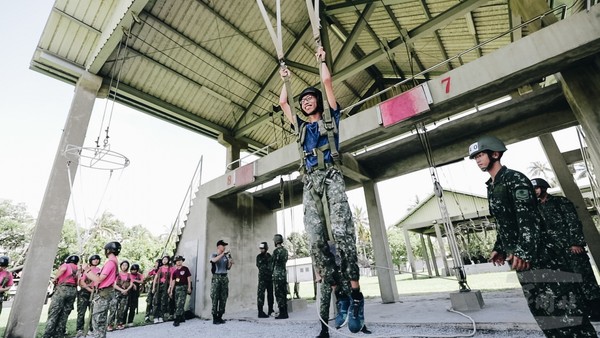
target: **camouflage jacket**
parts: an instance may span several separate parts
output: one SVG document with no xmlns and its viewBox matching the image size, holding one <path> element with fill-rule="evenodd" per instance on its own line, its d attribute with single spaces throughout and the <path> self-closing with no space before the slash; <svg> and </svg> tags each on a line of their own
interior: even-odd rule
<svg viewBox="0 0 600 338">
<path fill-rule="evenodd" d="M 271 260 L 271 254 L 265 252 L 264 254 L 262 253 L 256 256 L 256 265 L 258 269 L 258 276 L 259 280 L 272 280 L 273 268 Z"/>
<path fill-rule="evenodd" d="M 286 268 L 286 264 L 288 259 L 288 253 L 287 249 L 282 246 L 276 248 L 273 252 L 272 261 L 273 280 L 287 280 L 286 272 L 287 272 Z"/>
<path fill-rule="evenodd" d="M 555 243 L 563 253 L 572 246 L 586 246 L 583 233 L 583 226 L 578 216 L 577 212 L 573 203 L 565 197 L 548 195 L 546 202 L 539 204 L 539 210 L 546 224 L 548 237 L 550 243 Z"/>
<path fill-rule="evenodd" d="M 526 261 L 530 262 L 537 261 L 540 256 L 541 243 L 544 224 L 537 208 L 537 200 L 530 180 L 523 174 L 503 166 L 496 175 L 493 183 L 491 179 L 486 182 L 490 214 L 495 217 L 497 225 L 497 237 L 493 250 L 507 255 L 513 254 Z"/>
</svg>

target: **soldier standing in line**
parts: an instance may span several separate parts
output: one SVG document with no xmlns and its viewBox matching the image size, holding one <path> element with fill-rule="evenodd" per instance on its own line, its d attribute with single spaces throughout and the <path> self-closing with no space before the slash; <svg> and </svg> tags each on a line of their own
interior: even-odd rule
<svg viewBox="0 0 600 338">
<path fill-rule="evenodd" d="M 185 322 L 184 313 L 184 307 L 187 295 L 191 295 L 191 274 L 189 270 L 186 266 L 182 266 L 185 259 L 183 256 L 179 255 L 174 257 L 175 267 L 171 276 L 171 283 L 168 290 L 170 297 L 174 298 L 175 302 L 175 314 L 173 326 L 179 326 L 181 322 Z"/>
<path fill-rule="evenodd" d="M 140 293 L 142 289 L 142 285 L 144 280 L 144 275 L 140 272 L 140 268 L 139 264 L 132 264 L 130 271 L 130 276 L 133 287 L 130 289 L 129 293 L 127 310 L 126 314 L 127 322 L 126 326 L 128 327 L 133 326 L 133 321 L 137 310 L 139 305 L 139 299 Z"/>
<path fill-rule="evenodd" d="M 583 304 L 581 288 L 565 259 L 548 241 L 546 230 L 537 206 L 537 201 L 532 184 L 524 174 L 507 168 L 501 164 L 500 159 L 507 149 L 502 141 L 492 136 L 484 136 L 469 146 L 469 158 L 475 160 L 479 168 L 490 175 L 490 179 L 486 182 L 490 215 L 495 217 L 497 225 L 497 236 L 491 256 L 491 260 L 494 264 L 502 265 L 507 261 L 516 272 L 531 313 L 542 330 L 547 337 L 597 337 L 595 329 L 590 322 Z"/>
<path fill-rule="evenodd" d="M 116 329 L 121 330 L 125 328 L 126 316 L 128 307 L 129 293 L 133 286 L 133 285 L 129 271 L 130 263 L 126 260 L 125 260 L 120 263 L 120 271 L 117 276 L 114 286 L 114 297 L 116 305 L 116 311 L 114 312 L 116 315 Z M 109 315 L 109 326 L 106 330 L 111 331 L 115 318 L 115 317 Z"/>
<path fill-rule="evenodd" d="M 286 265 L 288 258 L 288 251 L 283 245 L 283 236 L 280 234 L 276 234 L 273 239 L 275 246 L 272 259 L 273 269 L 273 279 L 275 295 L 279 310 L 279 314 L 274 319 L 285 319 L 289 318 L 287 310 L 287 290 L 288 286 Z"/>
<path fill-rule="evenodd" d="M 168 292 L 168 287 L 170 283 L 170 257 L 165 255 L 162 259 L 162 263 L 157 272 L 154 278 L 153 288 L 154 298 L 154 323 L 161 323 L 165 320 L 168 320 L 169 303 Z"/>
<path fill-rule="evenodd" d="M 8 256 L 1 256 L 0 259 L 0 315 L 2 311 L 2 305 L 4 298 L 4 292 L 9 291 L 13 284 L 13 278 L 12 274 L 8 269 L 9 262 L 10 260 Z"/>
<path fill-rule="evenodd" d="M 318 338 L 329 338 L 328 320 L 331 293 L 334 291 L 337 297 L 336 305 L 338 312 L 336 319 L 336 328 L 347 324 L 350 331 L 354 333 L 359 331 L 370 333 L 364 322 L 364 297 L 360 289 L 358 260 L 356 246 L 355 230 L 348 201 L 343 174 L 340 168 L 339 141 L 339 125 L 341 111 L 334 92 L 331 74 L 326 63 L 325 52 L 320 46 L 315 55 L 319 63 L 322 84 L 325 94 L 315 87 L 306 87 L 299 95 L 300 110 L 308 122 L 298 116 L 293 116 L 285 84 L 282 88 L 279 103 L 288 120 L 294 125 L 298 125 L 300 155 L 302 160 L 304 220 L 305 229 L 309 235 L 311 247 L 311 256 L 316 267 L 321 273 L 320 325 L 321 329 Z M 279 71 L 283 81 L 292 73 L 286 68 Z M 328 102 L 329 110 L 326 112 L 324 102 Z M 329 219 L 331 227 L 327 225 Z"/>
<path fill-rule="evenodd" d="M 585 248 L 586 244 L 583 233 L 583 225 L 578 217 L 576 209 L 573 203 L 565 197 L 548 194 L 547 190 L 550 186 L 547 181 L 541 178 L 534 178 L 531 181 L 538 199 L 539 203 L 538 207 L 546 224 L 549 238 L 549 242 L 556 246 L 561 254 L 566 256 L 574 272 L 581 275 L 582 281 L 582 287 L 587 305 L 590 310 L 590 321 L 600 321 L 600 288 L 597 282 L 588 256 Z"/>
<path fill-rule="evenodd" d="M 80 289 L 77 296 L 77 324 L 76 322 L 77 337 L 84 337 L 85 319 L 85 315 L 91 305 L 91 298 L 96 286 L 94 282 L 85 276 L 82 270 L 82 274 L 79 279 L 79 285 Z M 100 263 L 100 256 L 96 254 L 89 257 L 88 262 L 91 271 L 96 274 L 100 274 L 100 269 L 98 266 Z"/>
<path fill-rule="evenodd" d="M 217 241 L 217 252 L 211 254 L 210 261 L 212 266 L 211 269 L 212 274 L 211 285 L 211 292 L 213 324 L 224 324 L 225 322 L 222 318 L 225 311 L 228 294 L 228 279 L 227 274 L 233 264 L 234 264 L 229 251 L 225 247 L 229 244 L 222 240 Z"/>
<path fill-rule="evenodd" d="M 121 250 L 121 244 L 118 242 L 109 242 L 104 246 L 105 254 L 107 260 L 99 274 L 93 273 L 91 268 L 87 265 L 83 266 L 83 275 L 98 284 L 98 291 L 93 295 L 92 308 L 92 336 L 96 338 L 105 338 L 107 326 L 107 315 L 110 301 L 112 297 L 114 283 L 116 280 L 118 272 L 118 261 L 117 257 Z"/>
<path fill-rule="evenodd" d="M 267 242 L 262 242 L 259 246 L 260 253 L 256 257 L 256 265 L 258 269 L 258 285 L 257 296 L 258 318 L 268 318 L 273 312 L 274 297 L 273 294 L 273 281 L 272 276 L 273 272 L 272 267 L 271 256 L 268 252 L 268 246 Z M 267 295 L 268 311 L 266 314 L 263 310 L 265 298 L 265 290 Z"/>
<path fill-rule="evenodd" d="M 64 337 L 66 326 L 69 315 L 73 309 L 73 305 L 77 296 L 78 267 L 79 257 L 71 254 L 59 268 L 56 273 L 54 279 L 56 286 L 48 312 L 48 317 L 43 338 L 58 337 Z"/>
<path fill-rule="evenodd" d="M 153 292 L 154 286 L 154 278 L 158 270 L 162 263 L 162 259 L 157 259 L 155 262 L 154 268 L 149 272 L 146 278 L 145 282 L 151 284 L 147 289 L 147 296 L 146 303 L 147 301 L 146 311 L 145 322 L 150 323 L 151 321 L 151 316 L 153 316 L 153 306 L 154 290 Z"/>
</svg>

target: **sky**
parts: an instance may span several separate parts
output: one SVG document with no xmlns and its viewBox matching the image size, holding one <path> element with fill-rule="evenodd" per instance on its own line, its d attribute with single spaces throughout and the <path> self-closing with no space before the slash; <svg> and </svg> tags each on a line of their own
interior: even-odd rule
<svg viewBox="0 0 600 338">
<path fill-rule="evenodd" d="M 206 182 L 223 174 L 225 170 L 225 148 L 216 141 L 126 107 L 97 99 L 83 147 L 92 147 L 101 130 L 102 117 L 112 115 L 110 127 L 110 150 L 123 154 L 131 161 L 127 168 L 112 172 L 82 168 L 78 172 L 67 217 L 86 227 L 104 211 L 112 213 L 127 226 L 141 224 L 156 234 L 166 233 L 173 224 L 198 162 L 202 159 L 202 182 Z M 4 50 L 0 64 L 0 73 L 3 79 L 0 83 L 0 198 L 25 204 L 32 216 L 37 217 L 73 95 L 73 86 L 29 69 L 29 65 L 54 1 L 44 0 L 9 1 L 0 13 L 0 42 Z M 429 171 L 424 170 L 378 184 L 386 226 L 393 224 L 404 216 L 417 195 L 421 200 L 432 193 L 432 183 Z M 438 178 L 443 187 L 485 196 L 485 182 L 489 176 L 479 170 L 474 162 L 467 160 L 438 169 Z M 548 162 L 536 138 L 508 146 L 502 163 L 527 174 L 527 167 L 534 161 Z M 302 231 L 302 209 L 298 207 L 279 216 L 281 232 Z M 579 147 L 573 128 L 555 135 L 561 152 Z M 350 204 L 360 206 L 365 210 L 364 196 L 361 189 L 348 192 Z"/>
</svg>

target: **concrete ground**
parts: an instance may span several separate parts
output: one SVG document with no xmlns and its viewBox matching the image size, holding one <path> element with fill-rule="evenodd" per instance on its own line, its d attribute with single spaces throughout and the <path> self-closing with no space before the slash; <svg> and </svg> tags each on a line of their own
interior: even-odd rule
<svg viewBox="0 0 600 338">
<path fill-rule="evenodd" d="M 449 293 L 441 293 L 406 296 L 401 297 L 400 301 L 392 304 L 382 304 L 380 299 L 367 299 L 365 305 L 366 324 L 373 334 L 368 335 L 361 333 L 353 334 L 346 328 L 329 330 L 332 337 L 471 337 L 544 337 L 528 310 L 525 300 L 520 289 L 512 289 L 504 291 L 483 292 L 483 298 L 485 305 L 482 310 L 466 312 L 462 315 L 446 310 L 451 307 Z M 182 335 L 190 337 L 297 337 L 306 338 L 316 336 L 320 329 L 317 312 L 316 303 L 311 303 L 304 309 L 290 313 L 290 318 L 285 320 L 277 320 L 273 318 L 259 319 L 255 310 L 251 310 L 225 314 L 226 323 L 222 325 L 213 325 L 211 320 L 199 319 L 188 320 L 176 328 L 169 322 L 126 329 L 109 333 L 107 337 L 135 337 L 162 338 L 167 336 Z M 600 330 L 600 323 L 595 323 L 596 330 Z"/>
</svg>

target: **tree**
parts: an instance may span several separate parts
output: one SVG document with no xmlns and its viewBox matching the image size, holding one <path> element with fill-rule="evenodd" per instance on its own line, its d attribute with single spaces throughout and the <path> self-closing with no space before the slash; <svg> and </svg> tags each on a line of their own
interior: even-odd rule
<svg viewBox="0 0 600 338">
<path fill-rule="evenodd" d="M 396 227 L 390 227 L 387 231 L 388 241 L 390 248 L 392 259 L 393 264 L 398 267 L 398 272 L 402 271 L 402 266 L 408 261 L 407 256 L 406 247 L 405 243 L 404 236 L 401 229 Z"/>
<path fill-rule="evenodd" d="M 547 180 L 548 181 L 550 176 L 552 175 L 552 170 L 548 165 L 547 163 L 538 161 L 537 161 L 530 163 L 530 164 L 527 170 L 529 174 L 533 177 L 541 177 Z"/>
<path fill-rule="evenodd" d="M 368 218 L 364 209 L 360 206 L 353 205 L 352 208 L 353 221 L 357 235 L 357 244 L 360 257 L 359 258 L 359 263 L 363 266 L 370 266 L 370 264 L 373 260 L 373 251 L 371 241 L 371 237 L 369 227 L 369 223 Z"/>
<path fill-rule="evenodd" d="M 22 264 L 32 233 L 34 226 L 34 220 L 26 211 L 26 206 L 23 204 L 14 204 L 8 200 L 0 201 L 0 251 L 5 251 L 10 258 L 10 266 Z"/>
<path fill-rule="evenodd" d="M 286 245 L 289 249 L 289 253 L 292 258 L 310 257 L 310 247 L 308 235 L 306 232 L 301 233 L 297 232 L 292 232 L 287 238 L 288 245 Z"/>
</svg>

